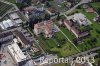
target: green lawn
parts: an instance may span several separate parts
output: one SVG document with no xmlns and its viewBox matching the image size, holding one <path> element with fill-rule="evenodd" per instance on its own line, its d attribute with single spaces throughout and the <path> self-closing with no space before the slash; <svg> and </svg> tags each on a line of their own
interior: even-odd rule
<svg viewBox="0 0 100 66">
<path fill-rule="evenodd" d="M 38 39 L 40 43 L 44 50 L 48 52 L 48 51 L 53 52 L 58 52 L 58 56 L 62 56 L 63 57 L 71 55 L 78 53 L 78 52 L 73 45 L 69 43 L 65 37 L 61 32 L 56 32 L 58 33 L 55 33 L 54 37 L 49 39 L 45 38 L 43 37 L 45 36 L 39 36 Z M 58 46 L 59 44 L 59 48 Z"/>
<path fill-rule="evenodd" d="M 100 62 L 100 58 L 96 58 L 95 61 L 94 66 L 98 66 L 95 64 L 98 64 Z"/>
<path fill-rule="evenodd" d="M 90 26 L 94 29 L 90 31 L 92 32 L 90 32 L 92 37 L 93 37 L 97 38 L 98 42 L 97 40 L 96 46 L 100 46 L 100 34 L 96 32 L 96 28 L 98 30 L 100 30 L 100 24 L 98 24 L 98 23 L 93 21 L 93 18 L 97 16 L 96 15 L 95 13 L 91 13 L 83 12 L 83 14 L 85 14 L 88 19 L 93 23 L 93 24 Z"/>
<path fill-rule="evenodd" d="M 61 8 L 62 8 L 66 7 L 67 3 L 68 2 L 64 2 L 60 4 Z"/>
<path fill-rule="evenodd" d="M 63 38 L 62 34 L 58 32 L 59 33 L 55 33 L 55 37 L 49 39 L 45 38 L 43 37 L 45 36 L 39 36 L 38 38 L 41 43 L 45 45 L 46 49 L 50 49 L 58 46 L 59 44 L 58 40 L 62 40 Z"/>
<path fill-rule="evenodd" d="M 90 36 L 83 40 L 83 44 L 82 42 L 81 44 L 77 46 L 81 51 L 85 51 L 96 47 L 100 46 L 100 34 L 96 32 L 96 30 L 100 30 L 100 24 L 98 24 L 98 23 L 93 21 L 94 17 L 96 17 L 96 13 L 89 13 L 87 12 L 83 9 L 81 9 L 81 11 L 92 23 L 92 25 L 90 26 L 92 29 L 90 32 L 91 36 Z M 91 37 L 93 37 L 97 39 L 97 42 L 96 43 L 92 43 L 93 46 L 90 46 L 92 45 L 87 42 L 87 41 L 91 39 Z"/>
<path fill-rule="evenodd" d="M 52 51 L 56 51 L 60 53 L 60 55 L 64 57 L 76 54 L 77 53 L 79 52 L 72 46 L 74 45 L 72 45 L 67 41 L 66 40 L 66 44 L 65 44 L 60 48 L 55 47 L 50 50 Z"/>
<path fill-rule="evenodd" d="M 71 40 L 72 40 L 76 37 L 66 28 L 68 27 L 58 27 L 62 30 L 63 34 L 64 32 L 66 36 Z"/>
<path fill-rule="evenodd" d="M 84 39 L 82 43 L 77 46 L 81 51 L 85 51 L 96 47 L 100 46 L 100 33 L 96 33 L 98 32 L 95 30 L 99 30 L 100 32 L 100 24 L 98 24 L 98 23 L 93 21 L 94 17 L 96 17 L 96 13 L 87 13 L 86 10 L 82 9 L 76 9 L 71 12 L 72 15 L 73 14 L 77 11 L 78 11 L 84 14 L 92 23 L 93 24 L 89 26 L 94 30 L 91 30 L 90 33 L 92 35 Z M 74 37 L 72 33 L 69 31 L 65 29 L 67 28 L 60 28 L 68 37 L 71 41 Z M 90 38 L 96 38 L 97 40 L 97 42 L 95 43 L 89 44 L 88 41 L 92 39 Z M 99 3 L 95 4 L 96 5 L 99 7 L 100 7 L 98 4 Z M 70 15 L 70 14 L 66 14 L 69 15 Z M 92 46 L 91 47 L 91 45 L 92 45 Z"/>
<path fill-rule="evenodd" d="M 100 8 L 100 2 L 94 2 L 96 3 L 91 3 L 92 7 L 94 7 L 96 9 Z"/>
<path fill-rule="evenodd" d="M 80 9 L 74 9 L 73 11 L 69 13 L 64 13 L 69 16 L 81 11 Z"/>
</svg>

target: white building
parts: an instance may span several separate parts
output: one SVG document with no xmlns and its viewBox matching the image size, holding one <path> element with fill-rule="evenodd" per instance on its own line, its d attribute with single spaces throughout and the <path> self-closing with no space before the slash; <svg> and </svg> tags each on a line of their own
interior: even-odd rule
<svg viewBox="0 0 100 66">
<path fill-rule="evenodd" d="M 7 28 L 2 24 L 4 23 L 0 23 L 0 25 L 1 29 L 5 30 Z"/>
<path fill-rule="evenodd" d="M 11 19 L 12 19 L 14 24 L 17 26 L 18 26 L 23 22 L 19 15 L 18 16 L 17 12 L 12 12 L 14 13 L 10 13 L 9 15 Z"/>
<path fill-rule="evenodd" d="M 7 46 L 8 50 L 8 51 L 14 60 L 14 62 L 19 63 L 26 60 L 26 57 L 23 53 L 15 41 L 13 44 Z"/>
<path fill-rule="evenodd" d="M 17 24 L 21 24 L 23 21 L 20 19 L 18 19 L 13 21 Z"/>
<path fill-rule="evenodd" d="M 77 13 L 73 15 L 73 20 L 78 22 L 80 25 L 84 25 L 85 26 L 89 25 L 88 21 L 86 17 L 86 16 L 81 13 Z"/>
<path fill-rule="evenodd" d="M 6 21 L 8 23 L 10 27 L 14 26 L 13 22 L 9 19 Z"/>
<path fill-rule="evenodd" d="M 18 14 L 16 13 L 13 13 L 9 14 L 10 18 L 12 18 L 14 20 L 19 18 Z"/>
<path fill-rule="evenodd" d="M 14 26 L 14 22 L 13 24 L 12 20 L 8 19 L 9 20 L 4 20 L 4 21 L 0 23 L 0 27 L 4 30 L 8 29 L 9 28 Z"/>
<path fill-rule="evenodd" d="M 5 20 L 2 22 L 6 29 L 10 27 L 7 20 Z"/>
</svg>

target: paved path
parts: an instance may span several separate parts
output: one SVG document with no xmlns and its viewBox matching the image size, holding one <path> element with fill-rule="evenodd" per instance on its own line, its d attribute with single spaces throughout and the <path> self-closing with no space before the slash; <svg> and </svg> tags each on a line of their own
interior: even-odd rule
<svg viewBox="0 0 100 66">
<path fill-rule="evenodd" d="M 80 5 L 86 3 L 87 3 L 91 0 L 81 0 L 79 3 L 67 11 L 62 13 L 60 13 L 60 15 L 64 15 L 67 19 L 67 17 L 66 13 L 70 13 L 71 12 L 75 9 Z"/>
<path fill-rule="evenodd" d="M 92 52 L 100 49 L 100 47 L 96 47 L 96 48 L 91 49 L 87 51 L 76 54 L 71 56 L 72 57 L 76 57 L 82 55 L 89 54 L 87 53 Z"/>
<path fill-rule="evenodd" d="M 79 5 L 90 2 L 92 0 L 81 0 L 79 3 L 72 8 L 67 11 L 66 13 L 69 13 L 78 7 Z"/>
</svg>

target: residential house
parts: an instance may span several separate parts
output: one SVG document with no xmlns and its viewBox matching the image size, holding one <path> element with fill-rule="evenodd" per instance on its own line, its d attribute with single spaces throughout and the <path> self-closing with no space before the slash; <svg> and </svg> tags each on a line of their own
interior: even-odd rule
<svg viewBox="0 0 100 66">
<path fill-rule="evenodd" d="M 93 8 L 92 8 L 87 4 L 83 4 L 83 8 L 86 9 L 87 12 L 92 13 L 94 12 Z"/>
<path fill-rule="evenodd" d="M 77 29 L 75 25 L 74 26 L 72 22 L 68 20 L 64 20 L 64 24 L 68 29 L 70 31 L 77 37 L 75 38 L 81 38 L 88 35 L 90 33 L 86 32 L 81 32 Z"/>
<path fill-rule="evenodd" d="M 43 8 L 43 10 L 40 8 L 27 7 L 25 9 L 24 7 L 25 15 L 29 20 L 29 24 L 31 28 L 32 27 L 34 23 L 35 25 L 37 23 L 37 21 L 41 21 L 39 22 L 43 21 L 41 20 L 45 18 L 45 12 Z"/>
<path fill-rule="evenodd" d="M 87 12 L 92 13 L 94 12 L 93 8 L 90 8 L 90 7 L 86 9 Z"/>
<path fill-rule="evenodd" d="M 53 24 L 52 20 L 47 20 L 49 21 L 45 21 L 35 24 L 34 27 L 34 33 L 37 35 L 43 33 L 44 33 L 45 37 L 50 37 L 48 38 L 52 37 L 53 33 L 52 29 L 53 31 Z"/>
<path fill-rule="evenodd" d="M 83 4 L 83 8 L 86 9 L 90 7 L 86 4 Z"/>
<path fill-rule="evenodd" d="M 86 26 L 89 25 L 88 20 L 85 15 L 84 15 L 81 13 L 77 13 L 73 15 L 73 18 L 74 22 L 78 22 L 80 26 L 82 25 Z"/>
</svg>

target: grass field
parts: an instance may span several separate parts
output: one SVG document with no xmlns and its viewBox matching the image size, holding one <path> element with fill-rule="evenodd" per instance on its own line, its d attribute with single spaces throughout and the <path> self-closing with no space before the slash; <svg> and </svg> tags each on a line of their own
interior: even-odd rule
<svg viewBox="0 0 100 66">
<path fill-rule="evenodd" d="M 68 27 L 58 27 L 63 31 L 61 32 L 65 33 L 68 38 L 72 41 L 75 37 L 67 28 Z"/>
<path fill-rule="evenodd" d="M 86 9 L 85 11 L 82 7 L 81 9 L 77 9 L 73 10 L 71 14 L 72 14 L 76 13 L 77 11 L 83 13 L 87 18 L 88 19 L 92 22 L 92 25 L 89 26 L 93 29 L 90 31 L 90 35 L 92 35 L 88 37 L 83 40 L 82 43 L 81 43 L 78 45 L 77 46 L 81 51 L 85 51 L 96 47 L 100 46 L 100 33 L 96 31 L 96 30 L 100 31 L 100 24 L 98 24 L 98 23 L 93 21 L 94 17 L 96 17 L 96 13 L 90 13 L 86 12 Z M 74 37 L 73 34 L 64 28 L 60 28 L 68 37 L 71 41 Z M 99 8 L 99 6 L 100 8 L 99 3 L 92 3 L 92 6 L 96 7 L 94 8 Z M 92 39 L 90 38 L 96 38 L 97 39 L 96 43 L 91 43 L 90 41 L 90 43 L 88 42 Z M 69 15 L 70 15 L 70 14 L 66 14 Z"/>
<path fill-rule="evenodd" d="M 88 19 L 92 22 L 92 25 L 89 26 L 93 29 L 90 31 L 90 35 L 92 35 L 84 39 L 82 43 L 77 46 L 81 51 L 85 51 L 96 47 L 100 46 L 100 33 L 96 33 L 98 32 L 96 30 L 100 31 L 100 24 L 98 24 L 98 23 L 93 21 L 94 17 L 96 17 L 96 13 L 90 13 L 86 12 L 86 9 L 85 11 L 82 7 L 82 9 L 74 9 L 76 10 L 71 13 L 73 13 L 78 10 L 80 12 L 84 14 L 87 18 Z M 96 43 L 91 43 L 91 44 L 87 42 L 90 40 L 92 39 L 90 38 L 96 38 L 97 39 Z M 99 6 L 100 8 L 99 3 L 92 3 L 92 6 L 96 7 L 94 8 L 99 8 Z M 69 39 L 71 40 L 70 36 Z"/>
<path fill-rule="evenodd" d="M 74 48 L 73 44 L 72 46 L 69 42 L 65 42 L 67 43 L 65 44 L 60 48 L 55 47 L 51 49 L 51 51 L 55 51 L 60 53 L 60 55 L 64 57 L 76 54 L 77 53 L 79 52 Z"/>
<path fill-rule="evenodd" d="M 91 3 L 91 6 L 95 8 L 96 9 L 100 8 L 100 2 L 94 2 L 96 3 Z"/>
<path fill-rule="evenodd" d="M 100 24 L 98 24 L 98 23 L 93 21 L 93 18 L 97 16 L 96 15 L 95 13 L 90 14 L 92 13 L 83 12 L 86 16 L 93 24 L 92 26 L 91 24 L 91 26 L 93 30 L 90 31 L 92 32 L 90 32 L 92 37 L 93 37 L 97 38 L 98 42 L 97 40 L 96 46 L 100 46 L 100 34 L 95 31 L 100 29 Z"/>
<path fill-rule="evenodd" d="M 0 2 L 0 16 L 4 15 L 6 12 L 10 10 L 13 6 L 11 5 L 5 4 L 7 3 Z"/>
<path fill-rule="evenodd" d="M 52 38 L 48 39 L 44 38 L 44 36 L 39 36 L 38 39 L 40 42 L 40 43 L 44 50 L 48 52 L 48 51 L 53 52 L 58 52 L 58 56 L 62 56 L 63 57 L 71 55 L 78 53 L 78 52 L 73 45 L 68 42 L 64 35 L 60 32 L 54 34 L 56 35 Z"/>
<path fill-rule="evenodd" d="M 90 32 L 91 36 L 85 39 L 84 38 L 84 43 L 82 44 L 85 44 L 80 47 L 80 44 L 79 47 L 82 51 L 82 48 L 88 50 L 88 49 L 92 49 L 92 48 L 100 46 L 100 34 L 95 31 L 100 29 L 100 24 L 98 24 L 98 23 L 93 21 L 93 18 L 97 16 L 96 15 L 95 13 L 88 13 L 84 11 L 82 12 L 92 23 L 91 27 L 92 29 Z M 96 43 L 92 43 L 94 47 L 90 46 L 92 45 L 86 42 L 92 38 L 90 37 L 93 37 L 97 39 L 97 42 Z M 87 47 L 87 48 L 86 49 L 86 47 Z"/>
</svg>

